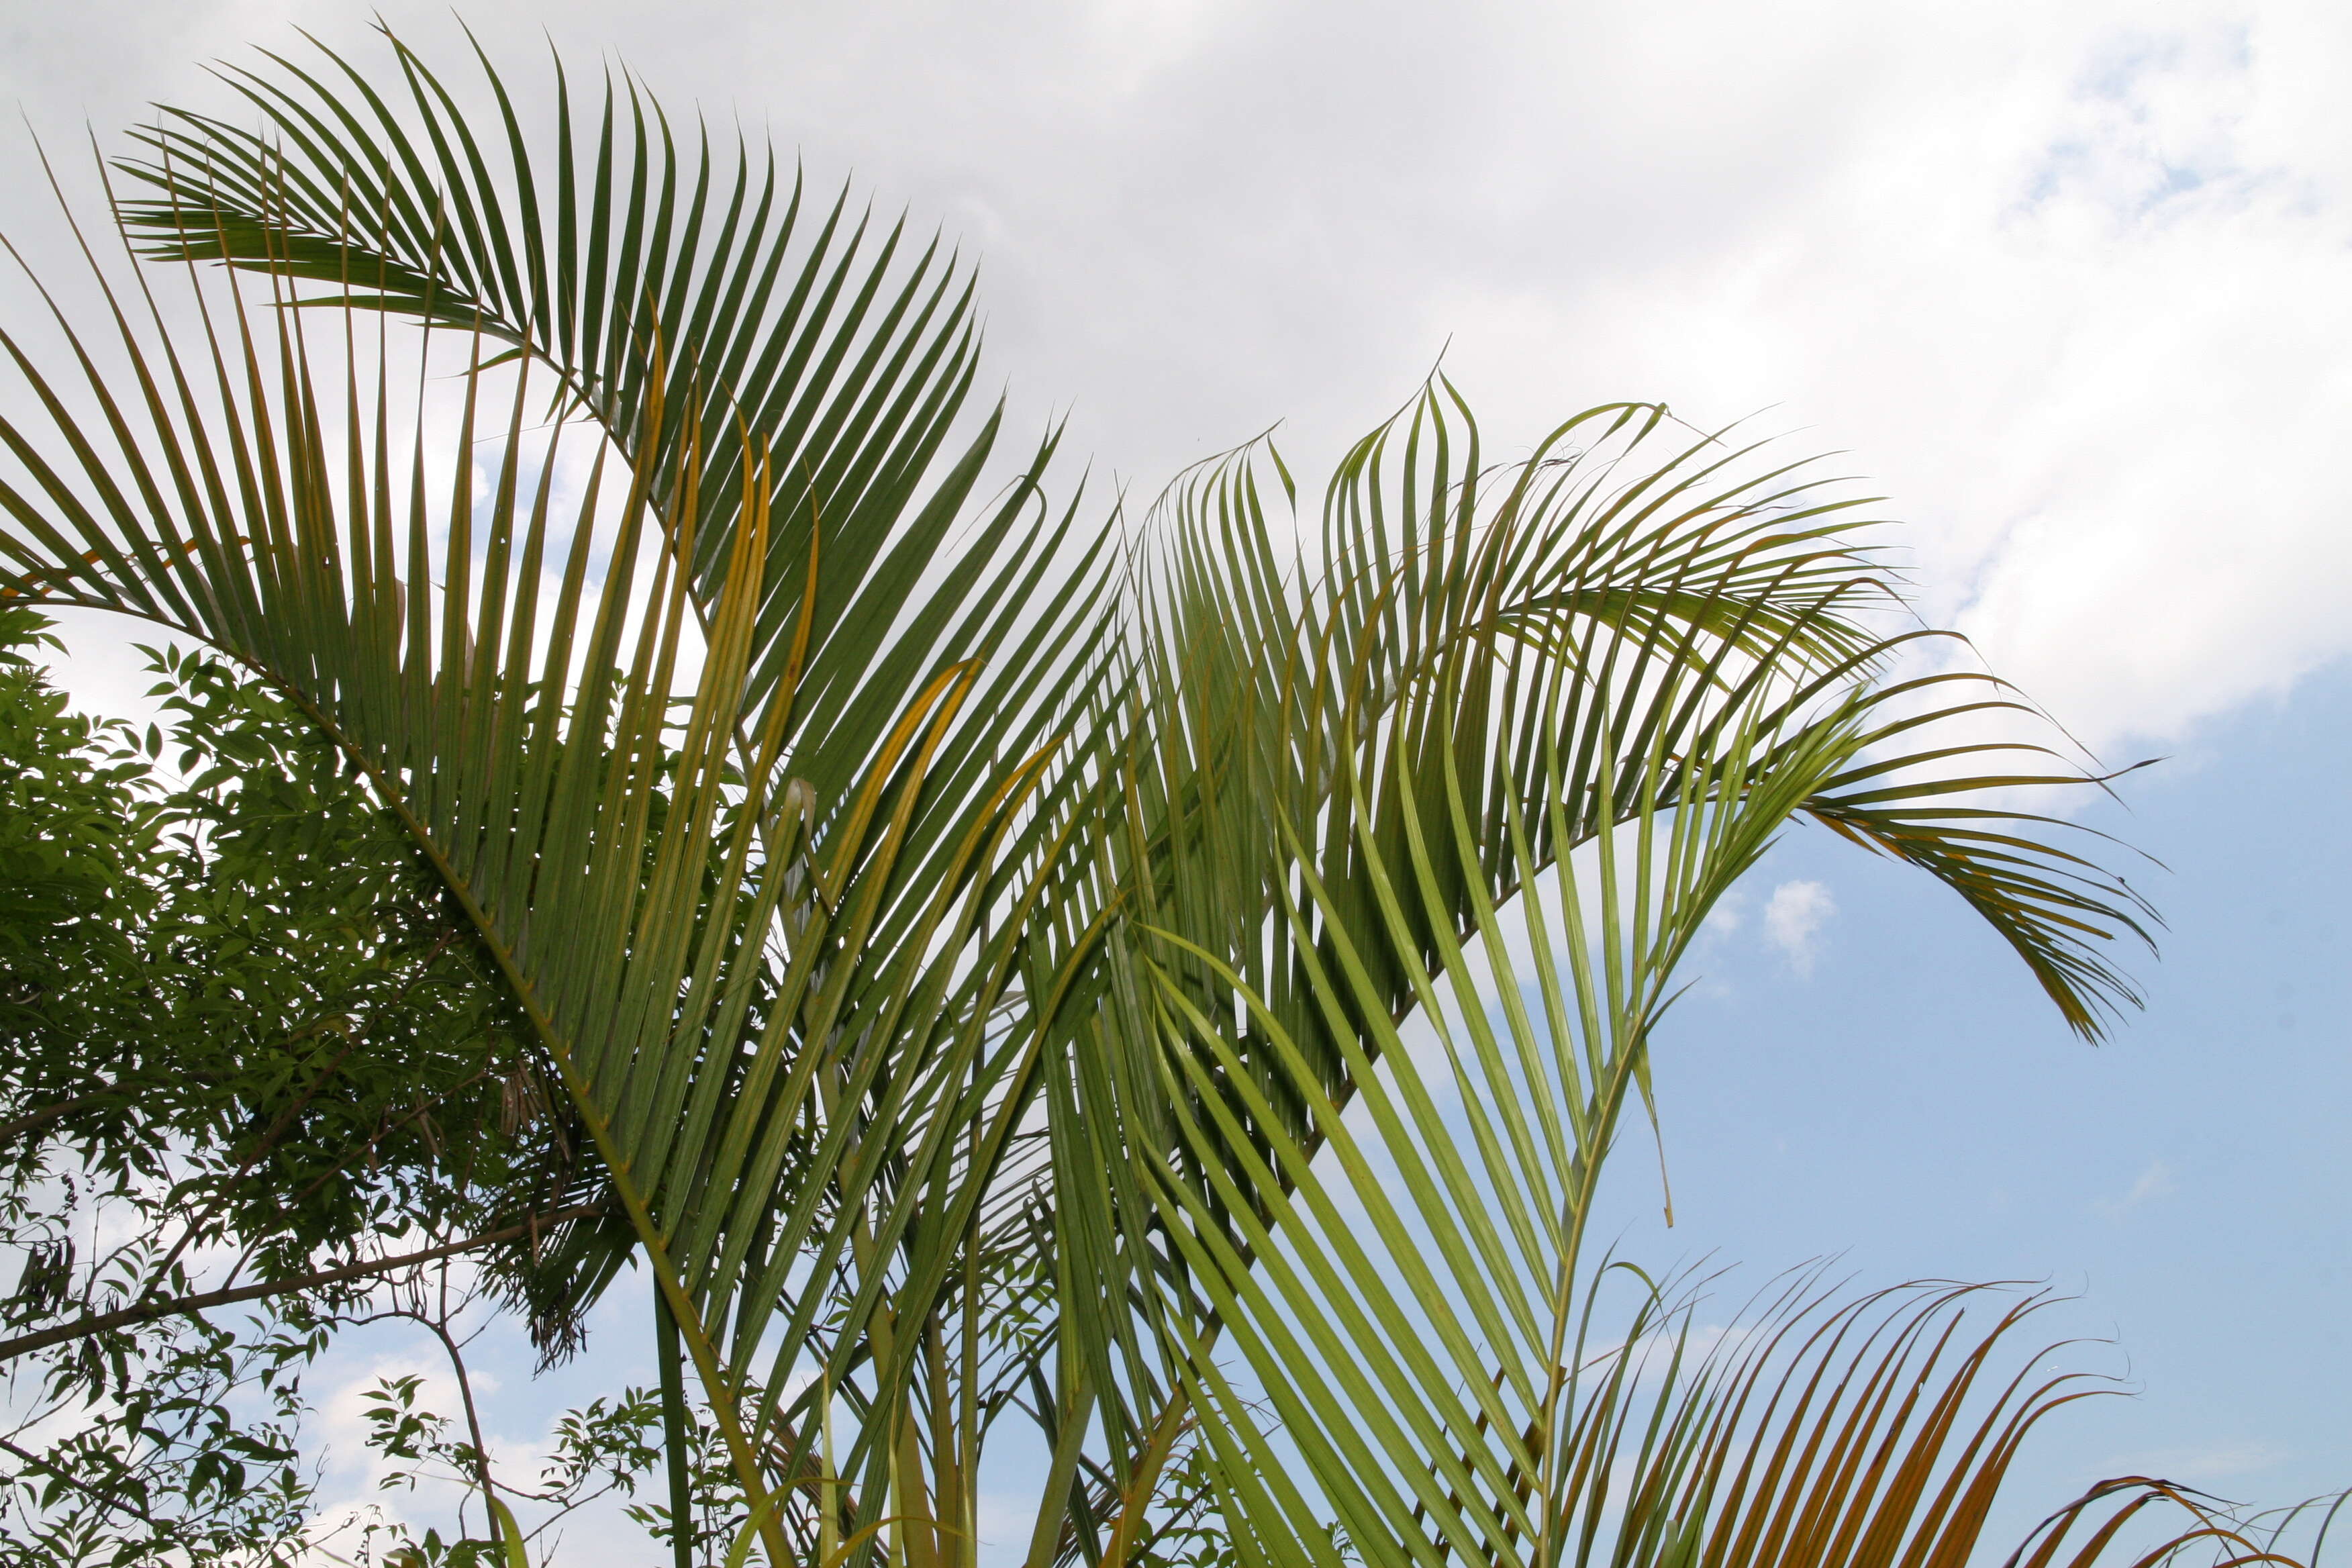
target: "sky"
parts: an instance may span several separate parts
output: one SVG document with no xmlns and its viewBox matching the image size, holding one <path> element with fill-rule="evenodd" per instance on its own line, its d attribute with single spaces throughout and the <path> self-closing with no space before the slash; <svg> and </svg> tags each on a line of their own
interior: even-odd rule
<svg viewBox="0 0 2352 1568">
<path fill-rule="evenodd" d="M 2284 1 L 1398 5 L 1190 0 L 832 6 L 509 0 L 467 17 L 504 69 L 529 79 L 551 36 L 572 63 L 625 61 L 673 108 L 695 103 L 956 237 L 981 260 L 991 374 L 1030 425 L 1067 413 L 1071 446 L 1145 496 L 1178 467 L 1274 425 L 1294 468 L 1316 474 L 1443 361 L 1506 456 L 1591 404 L 1655 397 L 1702 426 L 1738 420 L 1867 479 L 1920 605 L 2112 763 L 2162 756 L 2093 821 L 2163 862 L 2140 883 L 2168 918 L 2160 958 L 2137 961 L 2149 1005 L 2096 1050 L 2073 1041 L 1991 939 L 1927 886 L 1797 833 L 1759 869 L 1693 965 L 1704 977 L 1659 1042 L 1661 1104 L 1679 1224 L 1667 1233 L 1637 1180 L 1621 1179 L 1622 1234 L 1652 1257 L 1717 1255 L 1767 1271 L 1832 1252 L 1870 1283 L 1925 1275 L 2043 1279 L 2075 1295 L 2067 1328 L 2107 1336 L 2136 1394 L 2078 1416 L 2051 1443 L 2050 1489 L 2120 1468 L 2156 1469 L 2229 1496 L 2280 1502 L 2352 1481 L 2347 1281 L 2343 796 L 2352 754 L 2352 8 Z M 0 89 L 54 148 L 115 132 L 152 100 L 220 104 L 198 62 L 299 43 L 296 25 L 363 50 L 366 7 L 278 0 L 90 0 L 0 9 Z M 119 628 L 78 625 L 69 679 L 93 704 L 121 703 L 135 680 Z M 57 255 L 36 166 L 0 158 L 0 223 L 38 259 Z M 454 68 L 463 43 L 440 5 L 383 5 L 403 37 Z"/>
</svg>

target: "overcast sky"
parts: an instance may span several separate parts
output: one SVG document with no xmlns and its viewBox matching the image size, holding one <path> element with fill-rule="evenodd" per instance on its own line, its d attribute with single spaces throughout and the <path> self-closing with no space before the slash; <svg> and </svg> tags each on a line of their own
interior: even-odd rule
<svg viewBox="0 0 2352 1568">
<path fill-rule="evenodd" d="M 1850 4 L 1390 6 L 1148 0 L 1088 5 L 775 6 L 535 2 L 484 7 L 469 19 L 513 76 L 535 82 L 545 29 L 574 61 L 625 60 L 667 101 L 739 121 L 960 237 L 982 255 L 993 366 L 1025 410 L 1074 409 L 1076 446 L 1148 492 L 1176 465 L 1286 418 L 1291 454 L 1312 468 L 1408 393 L 1443 349 L 1505 451 L 1580 406 L 1618 397 L 1662 398 L 1700 424 L 1754 415 L 1806 448 L 1840 450 L 1892 499 L 1927 601 L 2095 746 L 2168 740 L 2257 693 L 2276 693 L 2352 640 L 2352 469 L 2336 458 L 2352 416 L 2352 290 L 2343 286 L 2352 221 L 2352 9 L 2301 4 Z M 261 42 L 295 47 L 290 23 L 365 47 L 359 5 L 91 1 L 9 7 L 5 85 L 53 142 L 124 123 L 147 100 L 205 95 L 197 62 Z M 384 15 L 418 45 L 450 60 L 455 29 L 442 5 L 393 3 Z M 11 159 L 1 188 L 13 216 L 37 201 L 34 171 Z"/>
<path fill-rule="evenodd" d="M 1442 353 L 1505 455 L 1593 402 L 1658 397 L 1699 425 L 1751 416 L 1802 450 L 1836 449 L 1888 500 L 1924 605 L 2105 755 L 2177 753 L 2138 819 L 2184 870 L 2156 896 L 2180 917 L 2172 970 L 2147 1026 L 2099 1058 L 2107 1087 L 2045 1088 L 2075 1130 L 2103 1124 L 2115 1092 L 2294 1097 L 2324 1144 L 2347 1110 L 2340 1014 L 2305 1004 L 2300 1035 L 2273 1024 L 2275 985 L 2332 985 L 2336 897 L 2311 867 L 2343 864 L 2343 658 L 2352 627 L 2352 6 L 2313 3 L 2034 4 L 1286 5 L 1223 0 L 833 6 L 508 0 L 468 16 L 504 68 L 532 79 L 549 33 L 578 68 L 601 55 L 631 65 L 674 110 L 696 102 L 947 230 L 982 256 L 992 364 L 1026 420 L 1069 409 L 1075 446 L 1148 494 L 1177 466 L 1286 419 L 1285 452 L 1310 473 L 1406 395 Z M 257 43 L 299 47 L 289 23 L 365 50 L 362 7 L 321 4 L 10 0 L 0 83 L 52 144 L 122 125 L 151 98 L 217 103 L 194 62 Z M 1858 955 L 1910 909 L 1834 856 L 1773 871 L 1718 955 L 1728 996 L 1775 996 L 1769 1026 L 1801 1042 L 1827 1023 L 1880 1047 L 1855 994 L 1900 1015 L 1925 1005 L 1859 983 Z M 1965 1247 L 1944 1268 L 2032 1267 L 2090 1285 L 2100 1311 L 2213 1348 L 2228 1336 L 2163 1281 L 2164 1232 L 2102 1287 L 2068 1251 L 2084 1214 L 2124 1226 L 2180 1189 L 2184 1157 L 2119 1134 L 2112 1169 L 2066 1164 L 2065 1225 L 2008 1210 L 2021 1255 Z M 2274 1191 L 2253 1128 L 2205 1200 L 2283 1213 L 2324 1261 L 2350 1250 L 2340 1180 Z M 2242 1491 L 2352 1469 L 2352 1447 L 2315 1405 L 2245 1418 Z M 2075 1050 L 2016 993 L 1997 952 L 1972 950 L 1937 981 L 1943 1002 L 1987 999 L 2006 1042 L 2044 1062 Z M 1891 1247 L 1904 1268 L 1934 1267 L 1931 1221 L 1872 1211 L 1851 1237 L 1798 1226 L 1790 1244 Z M 2233 899 L 2285 930 L 2332 933 L 2296 969 L 2215 914 Z M 456 31 L 440 5 L 385 4 L 404 37 L 457 69 Z M 1936 1113 L 1933 1094 L 1898 1105 L 1839 1101 L 1805 1137 Z M 0 212 L 12 234 L 41 228 L 35 171 L 0 159 Z M 2302 1347 L 2303 1380 L 2346 1404 L 2341 1337 Z M 2189 1451 L 2203 1415 L 2168 1415 L 2152 1390 L 2147 1452 Z M 1703 1237 L 1759 1264 L 1781 1237 L 1698 1219 Z M 2243 812 L 2307 813 L 2308 828 L 2238 847 Z M 2340 1274 L 2290 1300 L 2307 1319 L 2342 1316 Z M 2258 1032 L 2225 1035 L 2243 986 L 2260 987 Z"/>
</svg>

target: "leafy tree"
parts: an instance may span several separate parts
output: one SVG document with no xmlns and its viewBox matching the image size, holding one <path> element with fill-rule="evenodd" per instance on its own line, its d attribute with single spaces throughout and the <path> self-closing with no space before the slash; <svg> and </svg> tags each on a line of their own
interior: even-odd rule
<svg viewBox="0 0 2352 1568">
<path fill-rule="evenodd" d="M 1029 1561 L 1726 1563 L 1964 1559 L 2045 1394 L 2005 1396 L 1984 1443 L 1949 1442 L 2000 1331 L 1956 1369 L 1908 1361 L 1965 1303 L 1769 1305 L 1763 1323 L 1793 1359 L 1647 1364 L 1635 1348 L 1686 1322 L 1668 1292 L 1642 1292 L 1626 1349 L 1594 1352 L 1599 1279 L 1581 1231 L 1689 942 L 1714 905 L 1786 824 L 1805 818 L 1938 879 L 1993 925 L 2083 1036 L 2135 997 L 2103 950 L 2147 915 L 2126 884 L 1992 790 L 2083 783 L 2026 744 L 1964 739 L 2017 705 L 1973 676 L 1921 675 L 1845 486 L 1635 403 L 1580 413 L 1515 464 L 1489 465 L 1464 400 L 1440 379 L 1341 458 L 1305 532 L 1290 466 L 1262 443 L 1192 471 L 1132 530 L 1113 503 L 1046 499 L 1056 431 L 996 468 L 1002 414 L 965 406 L 976 372 L 970 278 L 952 256 L 705 133 L 683 140 L 634 80 L 580 100 L 558 67 L 552 124 L 534 136 L 496 71 L 454 85 L 396 39 L 380 79 L 331 52 L 227 73 L 261 128 L 173 109 L 137 135 L 110 216 L 147 265 L 95 268 L 110 310 L 0 334 L 32 395 L 7 424 L 0 581 L 26 600 L 113 609 L 205 644 L 251 675 L 422 861 L 549 1083 L 654 1289 L 673 1518 L 688 1517 L 701 1428 L 724 1454 L 741 1551 L 772 1562 L 971 1562 L 982 1454 L 1003 1415 L 1025 1412 L 1050 1450 Z M 1823 1459 L 1815 1410 L 1757 1394 L 1823 1376 L 1867 1389 Z M 1656 1480 L 1612 1518 L 1604 1483 L 1629 1456 Z M 1409 1019 L 1439 1035 L 1434 1069 L 1405 1047 Z M 2127 1486 L 2081 1502 L 2137 1510 L 2158 1492 Z M 611 1274 L 569 1276 L 574 1304 Z"/>
<path fill-rule="evenodd" d="M 47 636 L 28 609 L 5 609 L 16 648 L 0 680 L 0 1187 L 17 1281 L 0 1315 L 17 1400 L 8 1476 L 25 1530 L 129 1552 L 260 1545 L 304 1522 L 308 1491 L 295 1447 L 299 1367 L 317 1352 L 334 1314 L 366 1300 L 404 1257 L 473 1252 L 493 1288 L 521 1308 L 566 1298 L 532 1226 L 593 1203 L 598 1178 L 467 928 L 412 848 L 309 726 L 265 690 L 208 658 L 157 654 L 165 726 L 146 732 L 72 714 L 24 650 Z M 570 1330 L 548 1319 L 551 1345 Z"/>
</svg>

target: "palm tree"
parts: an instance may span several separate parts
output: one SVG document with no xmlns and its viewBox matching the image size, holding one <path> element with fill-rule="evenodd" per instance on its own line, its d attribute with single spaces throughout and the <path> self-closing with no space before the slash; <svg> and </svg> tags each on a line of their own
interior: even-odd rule
<svg viewBox="0 0 2352 1568">
<path fill-rule="evenodd" d="M 1184 1499 L 1212 1510 L 1236 1561 L 1748 1563 L 1771 1558 L 1958 1563 L 2024 1427 L 2063 1393 L 2012 1390 L 1979 1442 L 1945 1454 L 1990 1341 L 1917 1406 L 1885 1395 L 1950 1328 L 1951 1300 L 1830 1308 L 1804 1290 L 1765 1308 L 1765 1350 L 1676 1362 L 1675 1297 L 1643 1290 L 1624 1351 L 1598 1352 L 1583 1224 L 1684 954 L 1716 900 L 1798 816 L 1935 876 L 1994 925 L 2083 1037 L 2134 994 L 2099 949 L 2147 915 L 2127 886 L 1989 791 L 2082 780 L 1958 727 L 2021 711 L 2002 689 L 1955 673 L 1903 676 L 1900 602 L 1850 533 L 1847 488 L 1633 403 L 1580 413 L 1516 464 L 1488 466 L 1467 405 L 1441 378 L 1345 456 L 1304 540 L 1290 468 L 1263 442 L 1191 471 L 1132 531 L 1115 503 L 1048 496 L 1057 431 L 999 462 L 1003 409 L 978 409 L 971 274 L 941 244 L 782 174 L 771 152 L 681 135 L 633 79 L 576 103 L 559 63 L 551 133 L 534 137 L 486 58 L 477 108 L 391 36 L 382 81 L 331 50 L 225 72 L 261 128 L 170 109 L 113 165 L 97 310 L 0 334 L 30 396 L 7 422 L 0 584 L 33 602 L 112 609 L 210 645 L 284 694 L 365 778 L 466 912 L 594 1142 L 607 1201 L 547 1245 L 627 1253 L 653 1281 L 674 1455 L 690 1367 L 767 1561 L 972 1563 L 981 1453 L 1000 1415 L 1027 1410 L 1051 1452 L 1030 1561 L 1160 1561 Z M 1833 1366 L 1880 1394 L 1760 1405 Z M 1609 1482 L 1647 1477 L 1601 1535 Z"/>
</svg>

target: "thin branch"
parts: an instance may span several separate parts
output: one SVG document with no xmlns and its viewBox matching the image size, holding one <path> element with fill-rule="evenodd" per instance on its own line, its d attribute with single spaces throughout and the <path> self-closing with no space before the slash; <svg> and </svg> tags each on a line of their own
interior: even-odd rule
<svg viewBox="0 0 2352 1568">
<path fill-rule="evenodd" d="M 394 1272 L 405 1268 L 525 1237 L 538 1228 L 604 1212 L 601 1205 L 583 1205 L 532 1218 L 472 1237 L 390 1258 L 353 1263 L 290 1279 L 194 1294 L 169 1300 L 146 1302 L 0 1342 L 0 1363 L 54 1344 L 163 1317 L 197 1314 L 215 1308 Z"/>
<path fill-rule="evenodd" d="M 70 1097 L 66 1100 L 0 1122 L 0 1149 L 12 1144 L 23 1134 L 63 1119 L 89 1105 L 122 1092 L 130 1085 L 118 1080 Z"/>
<path fill-rule="evenodd" d="M 0 1449 L 88 1497 L 101 1507 L 131 1515 L 153 1529 L 158 1523 L 150 1511 L 134 1500 L 119 1497 L 108 1489 L 90 1484 L 61 1467 L 8 1439 L 0 1438 Z"/>
<path fill-rule="evenodd" d="M 501 1534 L 495 1511 L 487 1508 L 496 1492 L 485 1438 L 460 1342 L 448 1330 L 447 1280 L 445 1268 L 440 1285 L 441 1303 L 439 1315 L 423 1310 L 421 1305 L 395 1307 L 352 1321 L 357 1327 L 391 1320 L 409 1321 L 423 1326 L 437 1339 L 445 1350 L 460 1393 L 470 1441 L 475 1474 L 470 1479 L 484 1495 L 490 1538 L 495 1544 Z M 461 1500 L 459 1520 L 461 1531 L 464 1528 L 463 1504 Z M 508 1488 L 515 1496 L 530 1496 Z"/>
</svg>

